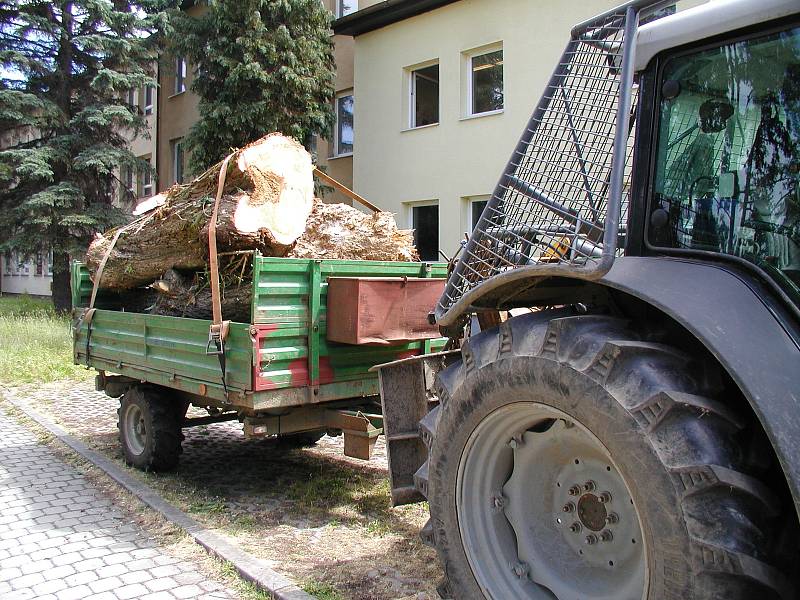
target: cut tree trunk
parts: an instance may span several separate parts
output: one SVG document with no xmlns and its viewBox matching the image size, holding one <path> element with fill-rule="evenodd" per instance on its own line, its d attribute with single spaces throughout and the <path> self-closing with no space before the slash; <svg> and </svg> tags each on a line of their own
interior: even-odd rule
<svg viewBox="0 0 800 600">
<path fill-rule="evenodd" d="M 414 245 L 413 230 L 399 230 L 393 214 L 388 212 L 379 212 L 368 214 L 345 204 L 328 204 L 317 199 L 307 221 L 305 230 L 287 256 L 298 258 L 353 260 L 401 261 L 406 262 L 418 260 L 418 255 Z"/>
<path fill-rule="evenodd" d="M 217 226 L 217 243 L 220 252 L 239 249 L 257 249 L 266 255 L 280 256 L 285 254 L 295 241 L 305 231 L 306 221 L 313 207 L 313 167 L 310 155 L 299 143 L 280 134 L 271 134 L 233 154 L 228 166 Z M 119 230 L 119 238 L 110 253 L 102 275 L 101 288 L 115 290 L 133 289 L 151 283 L 172 268 L 192 270 L 205 269 L 207 262 L 208 228 L 222 162 L 187 184 L 174 186 L 158 197 L 152 198 L 152 208 Z M 112 230 L 97 237 L 90 246 L 85 259 L 93 279 L 118 230 Z"/>
</svg>

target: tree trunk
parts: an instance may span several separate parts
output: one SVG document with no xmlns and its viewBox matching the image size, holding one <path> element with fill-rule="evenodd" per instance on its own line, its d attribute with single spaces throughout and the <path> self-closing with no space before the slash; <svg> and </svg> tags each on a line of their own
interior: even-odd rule
<svg viewBox="0 0 800 600">
<path fill-rule="evenodd" d="M 65 314 L 70 312 L 72 308 L 71 295 L 70 258 L 67 253 L 61 252 L 58 253 L 54 252 L 53 257 L 53 274 L 51 287 L 52 301 L 55 309 L 58 313 Z"/>
<path fill-rule="evenodd" d="M 168 315 L 200 319 L 212 319 L 212 305 L 211 290 L 208 282 L 196 276 L 186 275 L 171 269 L 163 278 L 152 285 L 156 298 L 150 314 Z M 249 323 L 251 319 L 252 282 L 247 280 L 223 284 L 221 294 L 222 315 L 225 320 Z"/>
<path fill-rule="evenodd" d="M 225 185 L 226 197 L 221 204 L 216 236 L 219 251 L 242 249 L 257 249 L 266 255 L 283 255 L 302 233 L 313 205 L 313 169 L 310 156 L 297 142 L 279 134 L 272 134 L 234 153 L 227 168 Z M 193 270 L 206 268 L 208 229 L 221 163 L 216 165 L 190 183 L 172 187 L 164 194 L 151 199 L 152 208 L 130 224 L 97 237 L 89 247 L 85 260 L 94 279 L 104 256 L 108 255 L 100 286 L 105 289 L 122 290 L 135 288 L 151 283 L 172 268 Z M 118 240 L 109 253 L 110 244 L 118 232 Z"/>
</svg>

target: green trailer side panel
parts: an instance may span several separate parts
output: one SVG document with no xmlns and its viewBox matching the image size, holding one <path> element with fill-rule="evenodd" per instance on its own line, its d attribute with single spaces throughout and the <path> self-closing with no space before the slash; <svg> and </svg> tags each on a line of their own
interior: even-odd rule
<svg viewBox="0 0 800 600">
<path fill-rule="evenodd" d="M 140 369 L 192 380 L 201 383 L 221 384 L 221 370 L 217 356 L 205 354 L 210 321 L 105 310 L 98 309 L 92 321 L 87 357 L 87 324 L 79 320 L 74 336 L 74 362 L 121 373 L 123 365 Z M 252 369 L 252 343 L 249 332 L 249 325 L 233 323 L 226 344 L 226 383 L 230 389 L 242 391 L 251 389 Z M 108 368 L 109 363 L 117 368 Z"/>
<path fill-rule="evenodd" d="M 253 320 L 260 332 L 258 339 L 259 356 L 254 385 L 258 395 L 283 389 L 350 382 L 369 382 L 368 390 L 372 390 L 376 375 L 368 371 L 374 365 L 407 357 L 443 347 L 445 339 L 385 346 L 361 346 L 335 343 L 326 340 L 328 311 L 336 309 L 327 306 L 328 277 L 446 277 L 447 267 L 445 263 L 415 263 L 368 261 L 319 261 L 300 259 L 257 257 L 255 262 Z"/>
</svg>

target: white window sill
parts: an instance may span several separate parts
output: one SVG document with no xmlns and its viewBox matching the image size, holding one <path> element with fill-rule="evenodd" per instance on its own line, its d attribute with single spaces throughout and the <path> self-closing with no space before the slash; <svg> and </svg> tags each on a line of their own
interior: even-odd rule
<svg viewBox="0 0 800 600">
<path fill-rule="evenodd" d="M 186 93 L 186 89 L 182 91 L 176 92 L 168 96 L 168 99 L 174 98 L 181 95 Z"/>
<path fill-rule="evenodd" d="M 472 120 L 480 118 L 492 116 L 499 115 L 504 113 L 504 109 L 497 110 L 480 113 L 474 114 L 463 117 L 458 120 L 465 121 Z"/>
<path fill-rule="evenodd" d="M 353 153 L 351 151 L 350 153 L 346 153 L 334 155 L 328 157 L 329 160 L 333 160 L 343 158 L 353 157 Z"/>
<path fill-rule="evenodd" d="M 439 122 L 430 124 L 415 127 L 411 127 L 404 129 L 402 129 L 401 132 L 402 133 L 420 130 L 427 129 L 439 126 Z"/>
</svg>

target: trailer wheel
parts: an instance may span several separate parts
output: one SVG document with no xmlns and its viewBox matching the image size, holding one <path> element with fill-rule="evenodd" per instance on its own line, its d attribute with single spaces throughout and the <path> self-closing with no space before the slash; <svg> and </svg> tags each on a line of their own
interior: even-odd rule
<svg viewBox="0 0 800 600">
<path fill-rule="evenodd" d="M 303 448 L 316 446 L 317 442 L 326 434 L 324 430 L 313 431 L 289 434 L 279 435 L 278 440 L 279 445 L 288 448 Z"/>
<path fill-rule="evenodd" d="M 736 438 L 745 424 L 724 400 L 729 397 L 698 362 L 675 348 L 646 341 L 623 320 L 604 316 L 553 318 L 540 313 L 516 318 L 470 339 L 462 350 L 462 360 L 439 373 L 434 388 L 441 402 L 419 425 L 429 449 L 429 460 L 415 475 L 417 488 L 429 499 L 431 518 L 423 531 L 422 539 L 436 548 L 446 573 L 439 593 L 446 598 L 629 600 L 676 598 L 737 600 L 793 598 L 787 578 L 771 565 L 779 503 L 766 485 L 745 471 L 745 452 Z"/>
<path fill-rule="evenodd" d="M 156 390 L 147 386 L 131 387 L 122 397 L 118 414 L 118 423 L 119 437 L 126 463 L 144 471 L 165 471 L 177 467 L 181 450 L 181 443 L 184 438 L 181 429 L 183 416 L 182 405 L 163 396 Z"/>
</svg>

